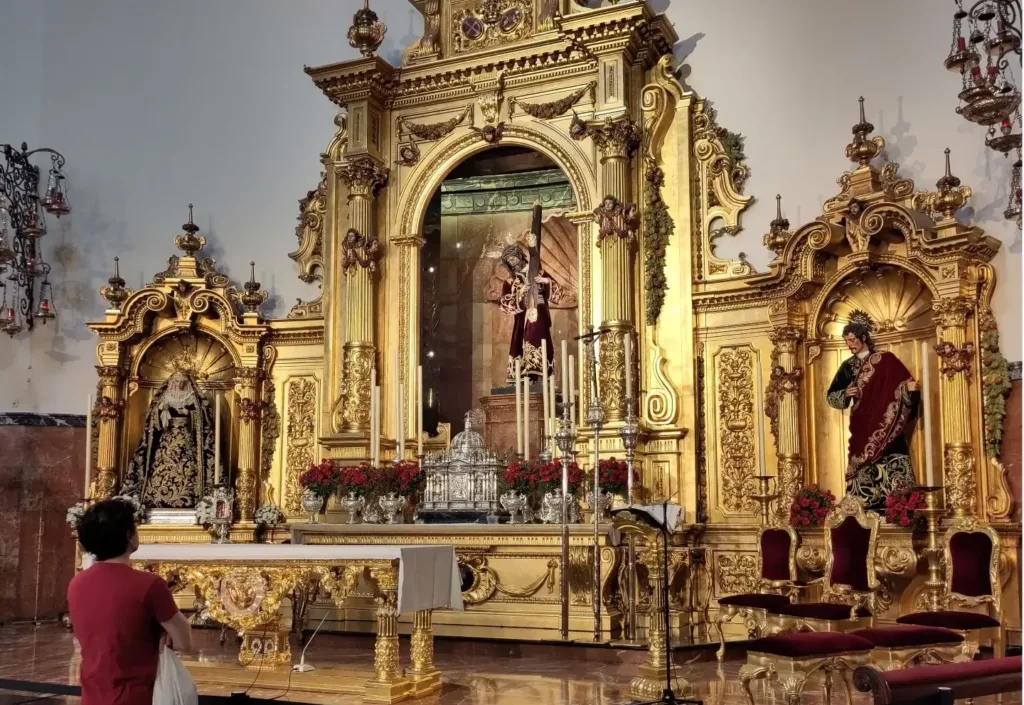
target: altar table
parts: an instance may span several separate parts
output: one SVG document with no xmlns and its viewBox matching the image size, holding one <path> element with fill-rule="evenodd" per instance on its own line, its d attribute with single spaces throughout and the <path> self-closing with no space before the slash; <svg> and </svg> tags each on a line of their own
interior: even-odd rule
<svg viewBox="0 0 1024 705">
<path fill-rule="evenodd" d="M 146 544 L 131 556 L 135 565 L 160 575 L 176 590 L 191 584 L 199 590 L 213 619 L 238 631 L 243 639 L 238 662 L 247 669 L 263 671 L 290 670 L 292 661 L 287 630 L 281 628 L 279 612 L 283 599 L 315 582 L 339 609 L 354 591 L 361 576 L 373 589 L 377 618 L 373 677 L 355 689 L 340 683 L 349 679 L 298 674 L 288 675 L 291 689 L 363 693 L 366 701 L 395 703 L 410 696 L 436 692 L 440 687 L 440 674 L 433 662 L 432 610 L 440 608 L 463 609 L 458 570 L 453 546 L 225 544 Z M 410 667 L 404 676 L 399 666 L 398 615 L 414 613 Z M 189 668 L 195 674 L 203 669 Z"/>
</svg>

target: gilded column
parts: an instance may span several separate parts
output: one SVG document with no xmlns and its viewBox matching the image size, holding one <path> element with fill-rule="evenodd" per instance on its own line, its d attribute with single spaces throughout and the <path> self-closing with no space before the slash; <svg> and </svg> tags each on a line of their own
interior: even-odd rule
<svg viewBox="0 0 1024 705">
<path fill-rule="evenodd" d="M 258 502 L 257 489 L 260 485 L 258 476 L 259 448 L 259 432 L 262 406 L 259 399 L 258 390 L 260 379 L 260 369 L 253 367 L 244 367 L 239 369 L 238 374 L 234 381 L 238 400 L 239 433 L 238 438 L 237 471 L 235 479 L 235 502 L 241 522 L 250 522 L 254 520 L 254 515 Z"/>
<path fill-rule="evenodd" d="M 940 359 L 940 378 L 944 481 L 946 504 L 958 518 L 975 514 L 977 489 L 975 456 L 971 436 L 971 415 L 969 393 L 974 354 L 974 345 L 967 341 L 967 319 L 973 312 L 973 301 L 962 296 L 934 301 L 933 308 L 938 325 L 938 344 L 934 347 Z"/>
<path fill-rule="evenodd" d="M 381 247 L 374 230 L 373 217 L 376 193 L 387 182 L 388 170 L 372 156 L 362 155 L 348 158 L 335 171 L 348 187 L 350 226 L 341 241 L 340 262 L 344 285 L 343 365 L 344 369 L 341 391 L 343 396 L 341 429 L 346 432 L 367 433 L 370 427 L 370 372 L 374 363 L 374 284 Z"/>
<path fill-rule="evenodd" d="M 639 130 L 627 116 L 587 124 L 575 117 L 569 131 L 575 140 L 592 137 L 600 153 L 602 183 L 605 195 L 601 205 L 593 212 L 598 228 L 597 245 L 601 252 L 602 310 L 602 327 L 612 331 L 601 338 L 598 380 L 601 402 L 609 421 L 620 421 L 624 418 L 625 372 L 624 337 L 633 330 L 635 303 L 633 275 L 633 258 L 636 248 L 636 234 L 639 224 L 639 216 L 636 204 L 629 201 L 631 194 L 630 160 L 640 143 Z"/>
<path fill-rule="evenodd" d="M 389 566 L 385 568 L 370 568 L 370 579 L 375 588 L 377 609 L 377 629 L 374 658 L 374 677 L 367 682 L 364 700 L 371 702 L 395 702 L 411 691 L 412 686 L 399 667 L 398 611 L 397 607 L 398 567 Z"/>
<path fill-rule="evenodd" d="M 124 410 L 123 392 L 124 369 L 118 366 L 96 366 L 99 377 L 97 400 L 94 409 L 94 416 L 98 418 L 98 432 L 96 458 L 96 475 L 93 481 L 92 498 L 96 500 L 107 499 L 116 494 L 118 480 L 117 453 Z"/>
<path fill-rule="evenodd" d="M 781 517 L 787 517 L 792 500 L 803 485 L 804 475 L 800 441 L 799 395 L 802 370 L 797 367 L 797 350 L 802 337 L 802 331 L 798 326 L 784 325 L 773 330 L 770 337 L 773 344 L 772 367 L 765 395 L 765 414 L 770 420 L 776 444 L 778 466 L 776 512 Z"/>
</svg>

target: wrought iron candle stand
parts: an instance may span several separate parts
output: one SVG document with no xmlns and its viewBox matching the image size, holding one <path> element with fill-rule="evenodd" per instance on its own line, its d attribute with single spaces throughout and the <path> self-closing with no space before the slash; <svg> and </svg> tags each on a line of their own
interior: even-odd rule
<svg viewBox="0 0 1024 705">
<path fill-rule="evenodd" d="M 639 420 L 635 412 L 635 399 L 627 396 L 624 400 L 626 408 L 626 415 L 624 423 L 619 431 L 625 450 L 627 462 L 627 504 L 631 506 L 635 503 L 634 490 L 634 471 L 635 453 L 640 434 Z M 630 533 L 627 542 L 627 617 L 625 633 L 625 638 L 629 641 L 635 641 L 637 632 L 636 601 L 637 592 L 636 571 L 636 556 L 635 537 Z"/>
<path fill-rule="evenodd" d="M 562 640 L 569 640 L 569 583 L 568 579 L 569 561 L 568 496 L 568 466 L 575 461 L 577 435 L 571 415 L 571 405 L 568 400 L 558 405 L 560 409 L 559 428 L 555 435 L 555 440 L 562 455 L 562 498 L 561 521 L 561 555 L 560 578 L 561 620 L 560 627 Z"/>
<path fill-rule="evenodd" d="M 945 586 L 943 577 L 942 550 L 939 539 L 939 525 L 941 518 L 945 512 L 942 499 L 943 486 L 925 486 L 916 488 L 925 495 L 925 508 L 919 510 L 926 519 L 927 533 L 927 544 L 923 550 L 927 563 L 927 569 L 928 573 L 923 592 L 926 602 L 926 609 L 930 611 L 939 611 Z"/>
</svg>

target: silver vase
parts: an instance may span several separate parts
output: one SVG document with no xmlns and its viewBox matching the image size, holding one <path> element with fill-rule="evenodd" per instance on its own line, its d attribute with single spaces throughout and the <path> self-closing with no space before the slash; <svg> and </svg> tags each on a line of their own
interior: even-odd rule
<svg viewBox="0 0 1024 705">
<path fill-rule="evenodd" d="M 529 498 L 513 490 L 510 490 L 502 495 L 499 499 L 502 506 L 510 515 L 508 524 L 524 524 L 533 522 L 533 512 L 529 504 Z M 515 519 L 518 513 L 520 520 Z"/>
<path fill-rule="evenodd" d="M 586 495 L 586 501 L 591 510 L 594 511 L 596 506 L 600 514 L 601 519 L 605 519 L 610 518 L 610 510 L 614 501 L 614 494 L 602 491 L 599 495 L 599 506 L 595 505 L 592 488 Z"/>
<path fill-rule="evenodd" d="M 339 503 L 343 510 L 348 511 L 348 524 L 357 524 L 361 523 L 361 513 L 365 506 L 366 501 L 364 497 L 355 495 L 355 492 L 349 492 L 348 495 L 340 499 Z"/>
<path fill-rule="evenodd" d="M 300 505 L 303 511 L 307 513 L 309 517 L 309 523 L 318 523 L 318 515 L 324 505 L 325 501 L 323 497 L 308 489 L 305 489 L 300 498 Z"/>
<path fill-rule="evenodd" d="M 541 510 L 538 515 L 543 523 L 552 524 L 560 524 L 562 521 L 562 495 L 561 488 L 558 488 L 546 493 L 542 499 L 542 505 Z M 569 496 L 566 504 L 568 512 L 568 523 L 577 523 L 579 520 L 579 510 L 576 498 L 573 496 Z"/>
<path fill-rule="evenodd" d="M 398 524 L 402 523 L 402 513 L 407 503 L 406 498 L 402 496 L 398 496 L 391 491 L 387 495 L 379 499 L 379 504 L 386 516 L 384 524 Z"/>
</svg>

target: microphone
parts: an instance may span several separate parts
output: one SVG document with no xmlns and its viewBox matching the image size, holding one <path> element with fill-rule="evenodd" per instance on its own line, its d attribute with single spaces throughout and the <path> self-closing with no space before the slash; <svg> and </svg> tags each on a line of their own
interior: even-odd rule
<svg viewBox="0 0 1024 705">
<path fill-rule="evenodd" d="M 316 670 L 313 665 L 305 663 L 305 654 L 307 650 L 328 616 L 329 612 L 326 610 L 320 622 L 301 652 L 300 663 L 293 666 L 293 672 L 298 673 L 304 673 Z"/>
<path fill-rule="evenodd" d="M 602 328 L 595 331 L 577 336 L 573 339 L 578 340 L 588 340 L 599 337 L 607 333 L 611 332 L 611 328 Z"/>
</svg>

